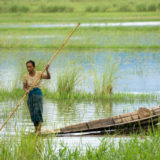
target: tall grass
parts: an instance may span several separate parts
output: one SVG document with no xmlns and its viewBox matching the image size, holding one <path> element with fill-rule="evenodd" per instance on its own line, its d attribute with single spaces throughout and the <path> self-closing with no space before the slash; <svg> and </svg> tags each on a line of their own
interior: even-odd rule
<svg viewBox="0 0 160 160">
<path fill-rule="evenodd" d="M 87 8 L 86 6 L 85 12 L 107 12 L 109 7 L 105 6 L 88 6 Z"/>
<path fill-rule="evenodd" d="M 5 89 L 0 89 L 0 101 L 4 101 L 8 99 L 8 98 L 12 99 L 16 99 L 22 97 L 24 93 L 23 89 L 21 89 L 16 87 L 11 90 Z"/>
<path fill-rule="evenodd" d="M 150 11 L 155 12 L 153 11 L 159 10 L 159 1 L 157 0 L 152 1 L 150 0 L 147 1 L 143 0 L 140 1 L 136 0 L 134 2 L 129 0 L 124 1 L 122 0 L 107 1 L 103 0 L 95 1 L 85 0 L 87 1 L 81 1 L 67 0 L 67 3 L 65 0 L 61 0 L 57 5 L 57 1 L 48 0 L 46 4 L 45 0 L 36 1 L 30 0 L 25 0 L 21 1 L 17 0 L 16 3 L 14 0 L 10 0 L 8 1 L 0 1 L 0 12 L 2 13 L 9 12 L 13 13 L 22 12 L 33 12 L 31 13 L 40 12 L 77 12 L 82 12 L 80 13 L 87 12 L 124 12 L 128 11 L 129 12 L 133 12 L 138 11 L 136 12 L 146 11 Z M 148 7 L 153 5 L 155 6 L 153 7 Z"/>
<path fill-rule="evenodd" d="M 13 5 L 12 5 L 8 8 L 8 12 L 16 13 L 17 12 L 28 12 L 30 10 L 29 6 L 25 5 L 21 5 L 15 4 Z"/>
<path fill-rule="evenodd" d="M 75 91 L 69 94 L 63 92 L 61 95 L 56 91 L 51 91 L 46 88 L 44 88 L 42 89 L 44 96 L 44 98 L 48 99 L 53 100 L 71 99 L 77 101 L 104 101 L 121 102 L 128 102 L 133 103 L 137 101 L 142 102 L 151 102 L 158 101 L 159 99 L 159 95 L 153 94 L 141 94 L 123 93 L 113 93 L 112 96 L 108 94 L 103 94 L 100 92 L 95 95 L 95 93 L 89 93 L 85 92 Z M 0 89 L 0 102 L 5 101 L 9 99 L 20 99 L 24 94 L 24 90 L 19 88 L 14 88 L 10 91 L 6 89 Z"/>
<path fill-rule="evenodd" d="M 73 12 L 74 10 L 74 8 L 72 7 L 62 6 L 58 6 L 52 5 L 54 6 L 40 6 L 40 10 L 39 8 L 40 12 L 48 13 L 46 12 Z"/>
<path fill-rule="evenodd" d="M 59 93 L 60 97 L 66 97 L 64 96 L 70 97 L 72 95 L 76 85 L 80 82 L 79 77 L 80 79 L 79 75 L 79 71 L 75 68 L 74 67 L 72 68 L 67 68 L 69 67 L 65 68 L 61 73 L 58 73 L 57 80 L 57 92 Z"/>
<path fill-rule="evenodd" d="M 98 74 L 95 74 L 95 78 L 94 83 L 95 88 L 94 92 L 95 96 L 105 95 L 109 95 L 109 96 L 113 95 L 113 90 L 115 83 L 116 79 L 118 78 L 116 74 L 117 74 L 118 70 L 118 65 L 115 61 L 111 56 L 112 55 L 109 55 L 106 60 L 105 67 L 104 65 L 103 78 L 102 82 L 100 85 L 100 80 L 98 80 L 97 75 Z"/>
<path fill-rule="evenodd" d="M 135 134 L 128 138 L 120 138 L 117 142 L 117 140 L 114 136 L 108 137 L 104 137 L 100 142 L 99 146 L 95 147 L 86 144 L 85 150 L 81 143 L 73 148 L 69 148 L 62 140 L 59 144 L 55 142 L 55 138 L 53 137 L 46 139 L 32 135 L 25 135 L 22 132 L 20 136 L 8 136 L 10 137 L 5 136 L 1 139 L 0 144 L 0 156 L 1 160 L 12 159 L 20 160 L 23 159 L 30 159 L 35 160 L 39 159 L 56 160 L 68 159 L 77 160 L 107 160 L 105 159 L 122 160 L 127 159 L 134 160 L 151 160 L 149 159 L 159 160 L 160 154 L 159 150 L 160 146 L 160 134 L 159 130 L 154 130 L 153 132 L 149 132 L 148 136 L 143 135 L 137 135 Z"/>
</svg>

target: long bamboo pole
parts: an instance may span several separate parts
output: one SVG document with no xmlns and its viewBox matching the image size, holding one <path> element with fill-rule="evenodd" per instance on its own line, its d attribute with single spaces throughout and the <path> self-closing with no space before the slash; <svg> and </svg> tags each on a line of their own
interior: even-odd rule
<svg viewBox="0 0 160 160">
<path fill-rule="evenodd" d="M 79 27 L 80 23 L 79 22 L 73 30 L 63 42 L 62 44 L 53 56 L 45 67 L 42 71 L 40 75 L 40 76 L 37 77 L 30 88 L 29 87 L 28 92 L 33 89 L 33 88 L 35 85 L 40 79 L 42 75 L 45 71 L 48 64 L 50 65 L 57 55 L 62 49 L 68 41 L 72 35 L 77 29 Z M 7 119 L 3 124 L 0 129 L 0 132 L 9 120 L 19 107 L 24 100 L 26 98 L 27 94 L 25 94 L 16 106 L 12 113 L 11 113 Z"/>
</svg>

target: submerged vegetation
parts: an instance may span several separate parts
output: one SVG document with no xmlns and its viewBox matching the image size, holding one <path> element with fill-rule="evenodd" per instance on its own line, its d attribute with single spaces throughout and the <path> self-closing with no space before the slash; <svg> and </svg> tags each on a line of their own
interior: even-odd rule
<svg viewBox="0 0 160 160">
<path fill-rule="evenodd" d="M 158 42 L 159 37 L 160 27 L 122 27 L 102 27 L 101 28 L 95 27 L 85 27 L 87 28 L 80 27 L 77 31 L 73 36 L 65 47 L 69 49 L 76 49 L 80 50 L 85 49 L 110 49 L 108 48 L 115 49 L 160 49 L 159 40 Z M 19 28 L 14 28 L 7 26 L 10 28 L 0 28 L 0 48 L 5 48 L 9 49 L 18 48 L 23 49 L 23 48 L 52 49 L 52 48 L 57 49 L 70 32 L 71 32 L 72 28 L 47 28 L 49 27 L 43 28 L 34 28 L 21 25 L 23 26 Z"/>
</svg>

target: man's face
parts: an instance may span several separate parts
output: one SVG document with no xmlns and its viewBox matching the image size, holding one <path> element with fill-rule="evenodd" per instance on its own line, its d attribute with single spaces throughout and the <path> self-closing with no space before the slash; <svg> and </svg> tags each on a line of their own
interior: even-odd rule
<svg viewBox="0 0 160 160">
<path fill-rule="evenodd" d="M 27 63 L 27 69 L 29 73 L 33 72 L 35 67 L 34 68 L 32 63 Z"/>
</svg>

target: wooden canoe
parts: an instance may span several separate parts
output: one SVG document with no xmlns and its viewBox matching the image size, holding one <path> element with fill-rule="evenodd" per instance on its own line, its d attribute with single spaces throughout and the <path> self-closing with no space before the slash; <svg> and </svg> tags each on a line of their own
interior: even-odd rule
<svg viewBox="0 0 160 160">
<path fill-rule="evenodd" d="M 150 126 L 154 125 L 158 123 L 158 118 L 160 115 L 160 106 L 158 107 L 154 107 L 149 109 L 143 108 L 141 108 L 137 111 L 119 115 L 107 118 L 96 120 L 88 122 L 81 123 L 73 125 L 72 125 L 55 130 L 54 133 L 59 134 L 80 133 L 97 131 L 105 131 L 109 133 L 112 132 L 112 133 L 117 132 L 128 132 L 142 128 L 146 129 L 149 125 Z"/>
</svg>

